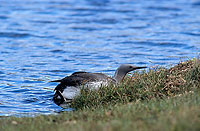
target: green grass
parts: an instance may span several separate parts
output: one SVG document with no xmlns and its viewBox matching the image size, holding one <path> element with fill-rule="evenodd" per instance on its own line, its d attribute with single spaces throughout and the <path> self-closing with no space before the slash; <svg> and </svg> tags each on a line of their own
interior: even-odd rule
<svg viewBox="0 0 200 131">
<path fill-rule="evenodd" d="M 158 99 L 163 99 L 191 91 L 200 87 L 200 61 L 196 59 L 192 59 L 194 60 L 187 61 L 179 64 L 169 69 L 161 68 L 151 69 L 147 72 L 143 71 L 144 72 L 135 72 L 132 77 L 127 77 L 121 85 L 116 86 L 110 85 L 106 87 L 102 87 L 97 91 L 87 89 L 83 89 L 81 95 L 75 98 L 71 106 L 77 109 L 93 108 L 97 108 L 102 106 L 113 105 L 120 103 L 126 104 L 126 103 L 145 100 Z"/>
<path fill-rule="evenodd" d="M 165 131 L 172 130 L 177 131 L 200 130 L 200 63 L 198 59 L 195 59 L 179 64 L 169 69 L 161 68 L 151 69 L 147 72 L 135 72 L 132 77 L 127 77 L 124 82 L 124 83 L 116 87 L 112 85 L 106 87 L 102 87 L 99 91 L 82 90 L 82 94 L 74 99 L 72 106 L 78 110 L 71 112 L 63 112 L 57 115 L 39 116 L 31 118 L 31 117 L 20 118 L 12 117 L 0 118 L 0 130 L 5 131 L 20 130 L 28 130 L 32 131 L 39 130 L 49 130 L 47 131 L 55 130 L 62 131 L 66 130 L 75 131 L 79 130 L 84 131 L 103 130 L 107 131 L 116 130 L 156 130 L 160 131 L 161 130 Z"/>
<path fill-rule="evenodd" d="M 122 104 L 118 104 L 114 106 L 108 106 L 105 108 L 101 107 L 94 110 L 86 109 L 73 112 L 65 112 L 58 115 L 40 116 L 33 118 L 20 118 L 10 117 L 0 120 L 0 130 L 7 130 L 5 131 L 14 130 L 29 130 L 33 131 L 38 130 L 56 130 L 61 131 L 68 130 L 72 131 L 81 130 L 139 130 L 175 130 L 179 131 L 188 130 L 200 130 L 200 94 L 199 90 L 194 93 L 189 93 L 171 98 L 167 99 L 158 100 L 158 99 L 147 101 L 141 101 L 133 103 Z"/>
</svg>

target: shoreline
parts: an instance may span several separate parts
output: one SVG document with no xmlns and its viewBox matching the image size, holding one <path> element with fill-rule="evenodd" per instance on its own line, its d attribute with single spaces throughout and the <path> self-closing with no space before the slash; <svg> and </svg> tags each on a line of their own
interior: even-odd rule
<svg viewBox="0 0 200 131">
<path fill-rule="evenodd" d="M 0 130 L 4 130 L 8 131 L 15 130 L 60 130 L 58 131 L 67 130 L 73 131 L 82 130 L 109 130 L 107 131 L 116 130 L 199 130 L 200 128 L 200 75 L 200 62 L 198 58 L 182 62 L 168 69 L 162 67 L 151 69 L 147 71 L 134 72 L 131 77 L 126 77 L 125 81 L 117 87 L 111 86 L 100 88 L 98 91 L 82 90 L 82 94 L 73 100 L 72 107 L 77 109 L 76 111 L 68 112 L 62 112 L 57 115 L 41 115 L 34 117 L 1 117 L 0 122 Z"/>
</svg>

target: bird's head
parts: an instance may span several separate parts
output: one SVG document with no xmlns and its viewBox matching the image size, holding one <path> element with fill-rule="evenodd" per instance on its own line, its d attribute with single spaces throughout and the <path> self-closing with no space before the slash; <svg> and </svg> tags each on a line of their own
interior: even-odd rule
<svg viewBox="0 0 200 131">
<path fill-rule="evenodd" d="M 121 65 L 119 66 L 121 67 L 118 67 L 115 73 L 114 78 L 115 79 L 119 82 L 123 80 L 123 79 L 127 73 L 133 71 L 137 69 L 139 69 L 148 68 L 144 66 L 141 66 L 137 67 L 139 66 L 134 66 L 130 64 L 123 64 Z"/>
</svg>

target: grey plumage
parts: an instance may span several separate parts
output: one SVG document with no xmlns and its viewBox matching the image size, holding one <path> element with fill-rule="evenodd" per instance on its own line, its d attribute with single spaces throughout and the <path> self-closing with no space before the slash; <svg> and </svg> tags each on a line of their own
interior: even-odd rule
<svg viewBox="0 0 200 131">
<path fill-rule="evenodd" d="M 66 87 L 67 86 L 78 86 L 87 84 L 89 82 L 106 81 L 104 82 L 110 81 L 115 82 L 115 80 L 113 78 L 109 77 L 104 74 L 100 73 L 96 73 L 82 72 L 75 72 L 75 73 L 60 80 L 51 81 L 54 82 L 60 82 L 60 84 Z M 58 86 L 53 90 L 60 90 L 61 88 L 62 87 Z"/>
<path fill-rule="evenodd" d="M 100 73 L 79 72 L 76 72 L 71 75 L 64 78 L 60 80 L 51 81 L 54 82 L 60 82 L 60 84 L 58 84 L 54 90 L 55 91 L 56 91 L 53 98 L 54 102 L 58 105 L 59 105 L 65 102 L 66 104 L 68 100 L 70 102 L 72 98 L 66 98 L 69 96 L 64 95 L 64 90 L 67 90 L 67 88 L 72 87 L 75 89 L 81 86 L 87 85 L 87 84 L 92 82 L 95 83 L 95 82 L 110 83 L 116 84 L 120 83 L 128 72 L 138 69 L 147 68 L 145 67 L 138 67 L 128 64 L 123 64 L 115 71 L 115 75 L 112 77 L 110 77 L 104 74 Z"/>
</svg>

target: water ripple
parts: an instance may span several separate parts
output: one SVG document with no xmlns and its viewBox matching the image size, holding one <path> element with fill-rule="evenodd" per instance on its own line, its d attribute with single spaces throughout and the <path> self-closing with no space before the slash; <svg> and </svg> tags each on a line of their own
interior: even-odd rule
<svg viewBox="0 0 200 131">
<path fill-rule="evenodd" d="M 31 35 L 27 33 L 22 33 L 8 32 L 0 32 L 0 37 L 13 38 L 13 39 L 17 38 L 21 38 L 30 37 Z"/>
</svg>

